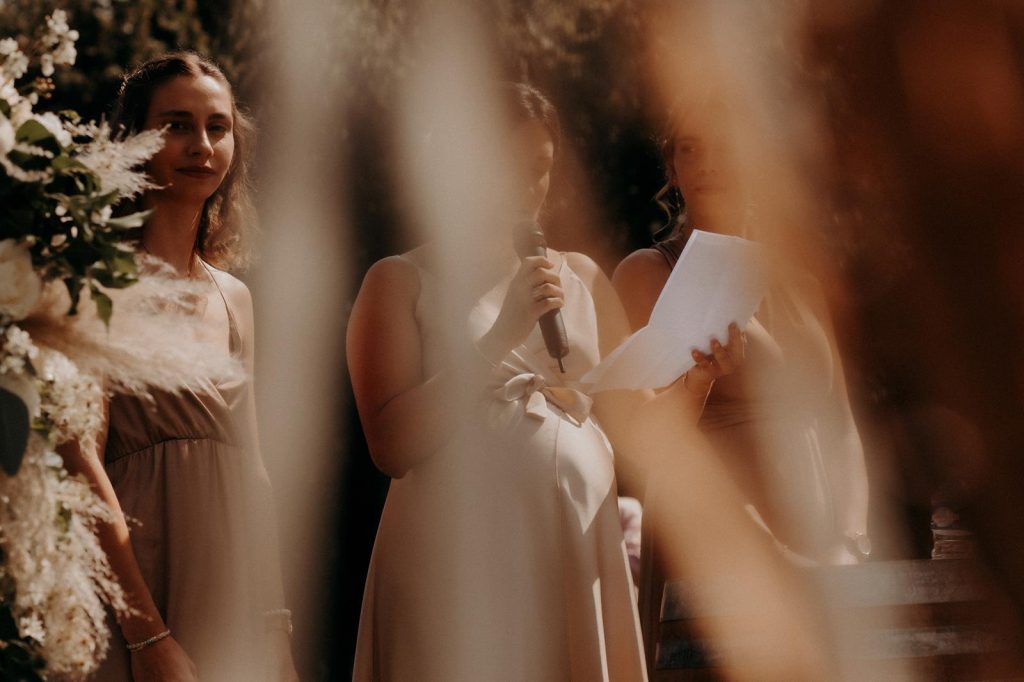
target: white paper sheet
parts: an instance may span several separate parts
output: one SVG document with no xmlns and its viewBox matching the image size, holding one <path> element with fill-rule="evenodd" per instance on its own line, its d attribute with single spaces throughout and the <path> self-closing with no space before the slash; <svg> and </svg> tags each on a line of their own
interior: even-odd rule
<svg viewBox="0 0 1024 682">
<path fill-rule="evenodd" d="M 746 239 L 694 230 L 654 307 L 648 325 L 636 332 L 581 379 L 590 394 L 615 389 L 656 389 L 668 386 L 694 365 L 691 349 L 708 351 L 711 338 L 716 337 L 724 343 L 728 337 L 728 325 L 734 321 L 743 327 L 753 316 L 765 293 L 762 247 Z"/>
</svg>

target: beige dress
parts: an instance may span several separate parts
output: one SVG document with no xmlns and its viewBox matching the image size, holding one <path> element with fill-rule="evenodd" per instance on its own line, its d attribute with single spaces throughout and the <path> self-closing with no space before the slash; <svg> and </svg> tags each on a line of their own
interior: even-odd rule
<svg viewBox="0 0 1024 682">
<path fill-rule="evenodd" d="M 255 432 L 247 417 L 252 383 L 249 379 L 210 380 L 201 389 L 155 394 L 153 402 L 121 394 L 110 401 L 105 467 L 129 522 L 132 547 L 147 585 L 168 628 L 198 668 L 201 680 L 261 680 L 267 632 L 264 612 L 284 606 L 271 491 L 265 471 L 251 440 Z M 114 626 L 110 654 L 94 679 L 110 682 L 131 680 L 129 656 L 119 630 Z M 231 353 L 238 354 L 242 344 L 229 306 Z"/>
<path fill-rule="evenodd" d="M 855 503 L 851 490 L 855 483 L 851 461 L 864 459 L 857 438 L 854 443 L 844 436 L 850 427 L 847 398 L 840 379 L 828 334 L 817 313 L 796 292 L 777 286 L 770 291 L 745 330 L 747 341 L 744 362 L 735 372 L 716 381 L 708 397 L 699 425 L 735 482 L 781 543 L 806 556 L 822 560 L 843 538 L 845 512 Z M 660 519 L 660 498 L 679 493 L 659 486 L 657 477 L 651 478 L 645 495 L 640 587 L 640 606 L 649 659 L 653 663 L 664 582 L 664 567 L 652 528 L 659 524 L 671 524 L 672 519 Z M 654 245 L 674 269 L 686 241 L 676 238 Z M 814 291 L 813 283 L 802 282 L 804 290 Z"/>
<path fill-rule="evenodd" d="M 593 681 L 646 679 L 633 586 L 618 513 L 612 453 L 604 434 L 589 415 L 590 400 L 577 390 L 577 380 L 599 360 L 595 306 L 587 288 L 563 259 L 559 271 L 567 302 L 562 311 L 570 344 L 563 375 L 548 355 L 538 329 L 491 374 L 491 384 L 480 397 L 480 426 L 474 434 L 456 433 L 444 447 L 400 479 L 392 481 L 378 533 L 365 589 L 354 671 L 355 680 L 422 681 Z M 432 274 L 418 267 L 421 287 L 416 310 L 427 377 L 439 370 L 439 330 L 434 327 L 437 284 Z M 492 326 L 509 284 L 507 278 L 479 300 L 471 316 L 471 332 L 478 337 Z"/>
</svg>

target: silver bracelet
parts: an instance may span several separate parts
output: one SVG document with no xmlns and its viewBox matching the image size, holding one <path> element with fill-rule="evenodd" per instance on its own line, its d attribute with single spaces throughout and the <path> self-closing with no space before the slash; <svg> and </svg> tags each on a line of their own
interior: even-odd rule
<svg viewBox="0 0 1024 682">
<path fill-rule="evenodd" d="M 128 643 L 127 646 L 128 651 L 133 653 L 141 650 L 170 636 L 171 631 L 168 629 L 160 633 L 140 642 L 134 643 Z"/>
<path fill-rule="evenodd" d="M 280 620 L 283 624 L 282 629 L 291 637 L 293 630 L 292 612 L 286 608 L 280 608 L 278 609 L 274 609 L 264 612 L 264 617 L 269 620 L 271 619 Z"/>
</svg>

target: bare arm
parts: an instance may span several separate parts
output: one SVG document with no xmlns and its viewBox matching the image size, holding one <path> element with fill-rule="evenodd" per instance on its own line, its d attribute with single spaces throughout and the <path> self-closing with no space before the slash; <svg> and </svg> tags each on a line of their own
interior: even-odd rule
<svg viewBox="0 0 1024 682">
<path fill-rule="evenodd" d="M 120 616 L 118 623 L 127 642 L 142 641 L 167 629 L 143 578 L 129 540 L 129 530 L 112 484 L 103 465 L 102 456 L 106 440 L 107 422 L 105 413 L 104 426 L 95 450 L 84 450 L 77 441 L 63 444 L 57 448 L 64 460 L 65 466 L 70 474 L 82 476 L 105 504 L 113 511 L 114 522 L 99 524 L 98 531 L 101 545 L 106 553 L 111 566 L 126 595 L 129 604 L 138 614 Z M 108 405 L 104 400 L 104 413 Z"/>
<path fill-rule="evenodd" d="M 617 266 L 612 278 L 612 284 L 623 306 L 632 329 L 637 330 L 648 324 L 653 309 L 671 272 L 665 258 L 655 249 L 641 249 L 630 254 Z M 744 360 L 745 340 L 737 325 L 732 325 L 729 331 L 730 337 L 724 347 L 715 338 L 707 350 L 699 349 L 689 349 L 696 364 L 684 375 L 683 380 L 692 391 L 707 395 L 716 379 L 731 373 Z"/>
<path fill-rule="evenodd" d="M 419 294 L 419 277 L 414 265 L 394 256 L 374 264 L 365 277 L 348 323 L 347 352 L 350 374 L 361 421 L 375 464 L 385 473 L 397 479 L 432 455 L 449 439 L 458 423 L 458 398 L 466 396 L 465 378 L 475 381 L 478 373 L 462 374 L 451 367 L 427 376 L 423 366 L 420 331 L 414 313 Z M 541 315 L 564 305 L 564 297 L 552 263 L 545 257 L 524 258 L 509 284 L 501 309 L 491 329 L 476 341 L 477 350 L 469 353 L 470 364 L 486 373 L 527 337 Z"/>
<path fill-rule="evenodd" d="M 106 400 L 104 406 L 104 423 L 94 449 L 85 449 L 76 441 L 65 443 L 57 448 L 69 473 L 83 477 L 95 493 L 112 510 L 114 521 L 97 525 L 97 534 L 112 570 L 123 590 L 131 612 L 126 614 L 118 614 L 118 623 L 126 643 L 139 643 L 163 632 L 167 629 L 143 577 L 129 539 L 129 530 L 112 484 L 103 465 L 103 458 L 108 426 Z M 132 654 L 132 671 L 136 679 L 195 680 L 196 669 L 175 639 L 171 636 Z"/>
<path fill-rule="evenodd" d="M 640 329 L 648 323 L 652 311 L 671 272 L 665 258 L 658 252 L 652 249 L 642 249 L 632 253 L 622 260 L 613 273 L 612 284 L 620 299 L 632 329 Z"/>
<path fill-rule="evenodd" d="M 379 469 L 391 477 L 400 478 L 439 449 L 450 436 L 455 419 L 450 398 L 459 389 L 454 383 L 452 373 L 443 371 L 427 378 L 423 372 L 420 331 L 414 314 L 419 294 L 419 278 L 413 266 L 394 256 L 374 264 L 366 274 L 352 311 L 347 331 L 347 359 L 357 406 L 372 458 Z"/>
</svg>

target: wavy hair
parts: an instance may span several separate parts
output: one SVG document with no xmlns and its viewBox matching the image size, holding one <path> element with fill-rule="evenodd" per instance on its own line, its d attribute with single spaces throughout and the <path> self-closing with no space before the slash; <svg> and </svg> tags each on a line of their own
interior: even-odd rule
<svg viewBox="0 0 1024 682">
<path fill-rule="evenodd" d="M 252 184 L 249 169 L 249 160 L 255 140 L 255 125 L 238 105 L 230 83 L 219 66 L 209 59 L 191 51 L 178 50 L 157 56 L 136 67 L 123 78 L 112 114 L 112 128 L 123 136 L 143 130 L 154 91 L 175 78 L 185 76 L 209 76 L 223 83 L 231 93 L 234 143 L 234 154 L 225 178 L 215 192 L 206 200 L 200 216 L 195 250 L 202 259 L 221 269 L 236 271 L 244 268 L 252 261 L 251 240 L 256 228 Z"/>
<path fill-rule="evenodd" d="M 666 241 L 683 236 L 688 232 L 688 225 L 685 200 L 678 186 L 678 180 L 675 175 L 674 160 L 676 141 L 676 131 L 673 126 L 667 125 L 656 140 L 662 159 L 666 181 L 654 196 L 654 200 L 665 213 L 667 219 L 665 224 L 654 235 L 656 241 Z"/>
</svg>

